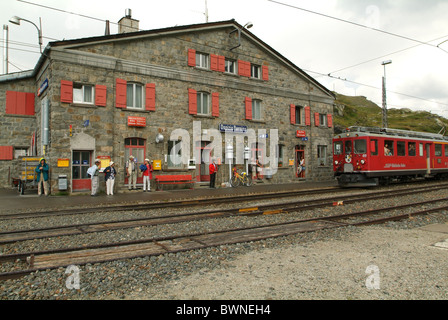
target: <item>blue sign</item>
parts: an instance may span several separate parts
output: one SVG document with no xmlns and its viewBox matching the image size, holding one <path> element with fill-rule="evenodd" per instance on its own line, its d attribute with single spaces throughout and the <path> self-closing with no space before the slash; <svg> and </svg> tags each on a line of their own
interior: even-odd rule
<svg viewBox="0 0 448 320">
<path fill-rule="evenodd" d="M 44 91 L 48 88 L 49 84 L 48 78 L 44 80 L 40 87 L 38 91 L 37 96 L 40 97 Z"/>
<path fill-rule="evenodd" d="M 85 120 L 83 124 L 84 127 L 88 127 L 89 125 L 89 120 Z"/>
<path fill-rule="evenodd" d="M 247 132 L 247 126 L 236 125 L 220 124 L 219 126 L 219 130 L 222 132 L 228 132 L 239 133 L 243 133 Z"/>
</svg>

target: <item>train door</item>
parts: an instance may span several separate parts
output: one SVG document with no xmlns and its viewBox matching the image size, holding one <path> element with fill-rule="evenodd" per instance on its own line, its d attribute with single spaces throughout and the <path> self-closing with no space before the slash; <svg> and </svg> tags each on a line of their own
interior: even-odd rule
<svg viewBox="0 0 448 320">
<path fill-rule="evenodd" d="M 305 155 L 304 146 L 297 145 L 295 148 L 295 165 L 296 163 L 295 170 L 295 174 L 297 178 L 301 179 L 305 178 Z"/>
<path fill-rule="evenodd" d="M 426 164 L 426 168 L 427 172 L 426 172 L 428 175 L 431 174 L 431 145 L 430 143 L 426 143 L 425 146 L 425 150 Z"/>
</svg>

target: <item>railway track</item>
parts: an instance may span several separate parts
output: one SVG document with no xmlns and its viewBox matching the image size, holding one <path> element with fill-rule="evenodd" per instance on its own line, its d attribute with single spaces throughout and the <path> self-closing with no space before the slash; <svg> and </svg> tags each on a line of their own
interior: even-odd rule
<svg viewBox="0 0 448 320">
<path fill-rule="evenodd" d="M 343 203 L 347 204 L 378 199 L 438 190 L 446 188 L 446 186 L 440 186 L 436 187 L 420 187 L 412 189 L 396 190 L 393 194 L 389 191 L 384 191 L 367 194 L 358 194 L 343 196 L 339 196 L 313 200 L 304 200 L 285 203 L 279 203 L 262 205 L 254 207 L 250 207 L 231 209 L 223 209 L 167 215 L 161 216 L 122 220 L 115 220 L 91 223 L 76 224 L 43 228 L 39 228 L 28 230 L 17 230 L 0 232 L 0 244 L 12 243 L 13 242 L 52 237 L 66 236 L 138 227 L 160 225 L 207 219 L 221 218 L 238 215 L 250 215 L 267 214 L 286 213 L 290 211 L 298 212 L 296 211 L 332 206 L 336 203 Z"/>
<path fill-rule="evenodd" d="M 160 255 L 168 253 L 173 253 L 244 242 L 255 241 L 305 232 L 311 232 L 319 230 L 380 223 L 393 220 L 406 219 L 410 217 L 444 210 L 448 210 L 448 205 L 439 206 L 429 209 L 418 210 L 417 207 L 432 205 L 442 202 L 448 202 L 448 197 L 434 200 L 391 207 L 339 215 L 332 215 L 307 219 L 296 220 L 282 223 L 275 223 L 246 228 L 236 228 L 217 231 L 148 239 L 95 246 L 36 252 L 32 252 L 0 256 L 0 262 L 26 260 L 27 264 L 20 270 L 0 274 L 0 280 L 15 278 L 40 270 L 52 269 L 72 265 L 81 265 L 89 263 L 96 263 L 147 256 Z M 293 212 L 301 209 L 290 207 L 276 210 L 264 211 L 254 208 L 250 210 L 243 210 L 238 214 L 252 215 Z M 401 210 L 413 208 L 413 212 L 402 214 Z M 398 210 L 400 214 L 394 213 Z"/>
</svg>

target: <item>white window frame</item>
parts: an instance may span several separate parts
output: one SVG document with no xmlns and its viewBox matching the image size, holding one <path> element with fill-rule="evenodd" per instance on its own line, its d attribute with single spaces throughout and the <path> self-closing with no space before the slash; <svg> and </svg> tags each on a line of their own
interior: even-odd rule
<svg viewBox="0 0 448 320">
<path fill-rule="evenodd" d="M 145 86 L 139 83 L 135 83 L 129 82 L 127 83 L 126 94 L 126 104 L 128 109 L 143 110 L 145 109 Z M 141 101 L 138 101 L 138 98 L 136 92 L 137 88 L 141 88 Z M 130 92 L 130 86 L 132 86 L 132 92 Z M 136 103 L 140 103 L 140 107 L 138 104 Z"/>
<path fill-rule="evenodd" d="M 89 85 L 77 83 L 73 83 L 73 103 L 94 105 L 95 100 L 95 88 L 93 85 Z M 87 98 L 87 89 L 90 88 L 91 92 L 90 102 Z"/>
<path fill-rule="evenodd" d="M 234 60 L 225 58 L 225 71 L 226 73 L 235 74 L 237 73 L 237 62 Z"/>
<path fill-rule="evenodd" d="M 317 147 L 318 165 L 321 166 L 326 166 L 327 164 L 327 146 L 325 145 L 318 145 Z"/>
<path fill-rule="evenodd" d="M 210 69 L 210 56 L 207 54 L 199 52 L 196 52 L 196 67 L 200 68 L 209 69 Z"/>
<path fill-rule="evenodd" d="M 319 126 L 327 126 L 327 114 L 319 114 Z"/>
<path fill-rule="evenodd" d="M 262 107 L 261 100 L 255 99 L 253 99 L 252 102 L 252 120 L 262 120 Z"/>
<path fill-rule="evenodd" d="M 197 114 L 200 115 L 205 115 L 207 116 L 211 114 L 211 107 L 210 109 L 211 101 L 211 97 L 210 93 L 206 92 L 199 91 L 198 93 L 197 91 Z"/>
<path fill-rule="evenodd" d="M 251 77 L 257 79 L 261 79 L 261 66 L 259 65 L 251 64 Z"/>
</svg>

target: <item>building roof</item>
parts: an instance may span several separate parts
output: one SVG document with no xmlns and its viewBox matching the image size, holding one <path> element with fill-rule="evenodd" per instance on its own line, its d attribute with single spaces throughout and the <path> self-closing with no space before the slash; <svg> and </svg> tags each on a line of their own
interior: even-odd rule
<svg viewBox="0 0 448 320">
<path fill-rule="evenodd" d="M 273 48 L 260 39 L 233 19 L 224 21 L 188 25 L 140 31 L 110 35 L 98 36 L 75 39 L 50 42 L 45 49 L 32 72 L 28 71 L 17 73 L 12 77 L 8 75 L 0 76 L 0 82 L 4 81 L 15 80 L 22 78 L 27 78 L 35 76 L 38 71 L 41 67 L 52 48 L 60 47 L 61 48 L 74 48 L 91 44 L 121 41 L 126 41 L 151 37 L 182 33 L 187 33 L 233 27 L 241 30 L 241 34 L 253 40 L 266 50 L 282 61 L 300 75 L 315 85 L 334 100 L 336 96 L 328 89 Z"/>
</svg>

